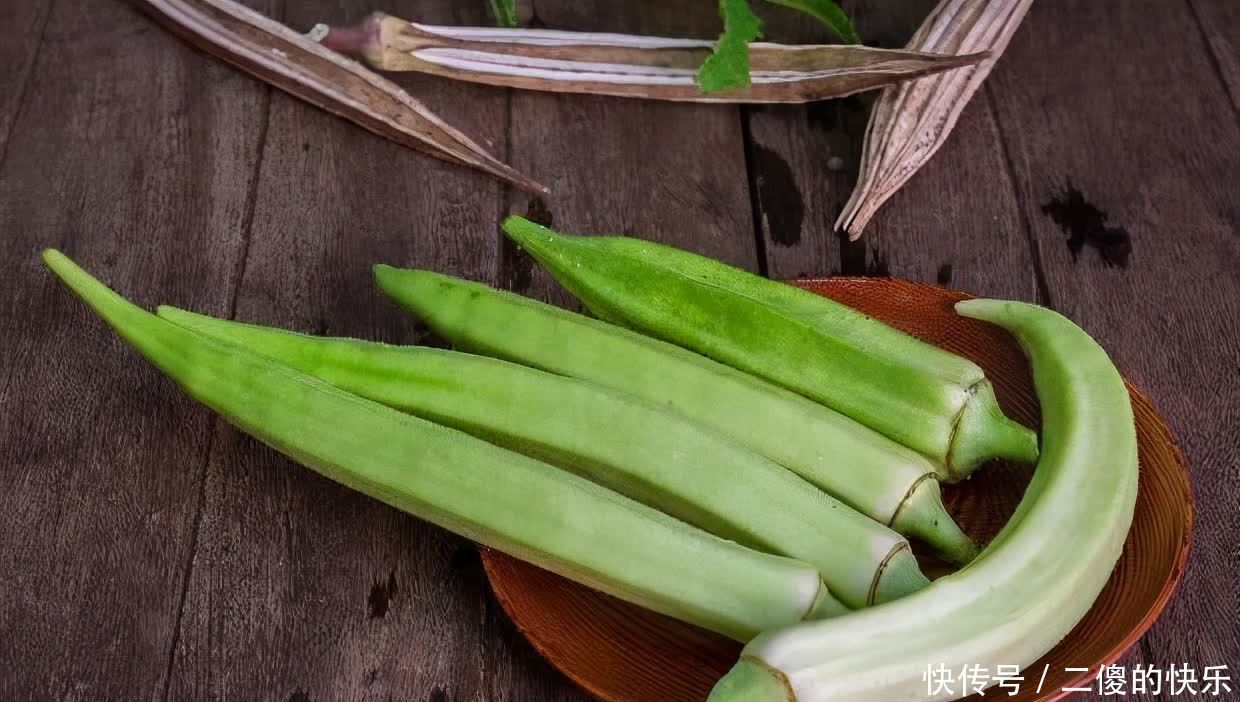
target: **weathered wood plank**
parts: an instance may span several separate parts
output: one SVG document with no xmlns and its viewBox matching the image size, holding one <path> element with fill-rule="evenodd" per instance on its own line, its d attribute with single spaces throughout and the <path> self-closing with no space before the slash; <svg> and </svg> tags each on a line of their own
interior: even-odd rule
<svg viewBox="0 0 1240 702">
<path fill-rule="evenodd" d="M 1209 48 L 1217 73 L 1226 86 L 1232 107 L 1238 117 L 1240 117 L 1240 38 L 1240 4 L 1230 0 L 1187 0 L 1195 14 L 1196 23 Z M 1205 81 L 1205 75 L 1198 78 Z"/>
<path fill-rule="evenodd" d="M 32 70 L 37 60 L 52 9 L 52 0 L 28 0 L 20 2 L 9 2 L 0 7 L 0 168 L 3 164 L 12 125 L 28 93 L 31 83 Z"/>
<path fill-rule="evenodd" d="M 283 700 L 389 699 L 490 700 L 488 675 L 497 654 L 484 626 L 487 588 L 474 545 L 317 476 L 233 430 L 227 430 L 208 467 L 203 516 L 168 699 L 245 698 Z M 406 342 L 415 341 L 415 322 L 372 285 L 370 266 L 376 262 L 421 267 L 487 281 L 496 279 L 497 244 L 495 227 L 503 186 L 493 178 L 406 150 L 282 94 L 274 93 L 256 200 L 256 212 L 236 308 L 236 318 L 309 332 Z M 507 96 L 503 91 L 414 76 L 395 78 L 448 120 L 503 153 L 507 129 Z M 412 19 L 450 24 L 489 23 L 485 3 L 407 1 L 382 8 Z M 289 3 L 282 21 L 298 29 L 320 21 L 354 21 L 375 7 L 359 1 Z"/>
<path fill-rule="evenodd" d="M 1192 467 L 1197 503 L 1193 550 L 1186 578 L 1171 606 L 1145 639 L 1152 664 L 1231 665 L 1233 673 L 1240 658 L 1240 635 L 1230 614 L 1239 606 L 1233 575 L 1239 563 L 1232 536 L 1240 526 L 1240 442 L 1234 430 L 1240 411 L 1235 375 L 1240 363 L 1240 252 L 1235 184 L 1240 181 L 1240 133 L 1222 86 L 1213 78 L 1206 46 L 1183 38 L 1195 36 L 1194 19 L 1187 5 L 1154 1 L 1111 4 L 1068 0 L 1037 3 L 989 82 L 998 120 L 1012 160 L 1019 201 L 1044 267 L 1054 306 L 1084 326 L 1111 352 L 1118 365 L 1155 400 L 1179 436 Z"/>
<path fill-rule="evenodd" d="M 215 432 L 216 421 L 132 353 L 45 272 L 36 259 L 40 247 L 58 246 L 143 305 L 178 298 L 214 312 L 227 311 L 240 252 L 238 232 L 244 222 L 263 105 L 263 88 L 193 54 L 121 2 L 87 0 L 56 4 L 44 30 L 25 22 L 44 42 L 29 70 L 23 106 L 12 126 L 0 181 L 0 230 L 6 234 L 6 253 L 0 265 L 0 467 L 0 627 L 5 675 L 0 675 L 0 699 L 127 699 L 159 696 L 166 672 L 204 468 Z M 35 17 L 40 3 L 7 3 L 11 17 Z M 24 40 L 16 38 L 2 49 L 6 57 Z"/>
</svg>

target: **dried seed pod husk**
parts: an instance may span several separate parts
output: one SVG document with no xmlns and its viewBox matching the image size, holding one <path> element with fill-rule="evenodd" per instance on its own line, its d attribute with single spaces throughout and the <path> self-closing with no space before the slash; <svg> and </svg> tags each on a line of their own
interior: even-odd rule
<svg viewBox="0 0 1240 702">
<path fill-rule="evenodd" d="M 960 53 L 989 52 L 988 58 L 976 64 L 887 88 L 874 106 L 866 133 L 858 183 L 835 225 L 855 240 L 878 209 L 934 155 L 953 129 L 962 111 L 989 73 L 1027 12 L 1033 0 L 942 0 L 921 26 L 906 48 L 910 51 Z"/>
<path fill-rule="evenodd" d="M 393 141 L 444 160 L 482 170 L 534 193 L 546 193 L 547 188 L 490 155 L 483 147 L 447 123 L 397 85 L 284 26 L 232 0 L 143 0 L 141 7 L 171 31 L 210 54 L 270 84 Z"/>
<path fill-rule="evenodd" d="M 794 46 L 760 42 L 750 45 L 751 86 L 719 92 L 703 92 L 695 82 L 696 71 L 712 50 L 713 42 L 705 40 L 551 30 L 432 26 L 378 13 L 356 27 L 333 28 L 320 25 L 313 33 L 325 46 L 362 59 L 379 70 L 421 72 L 477 83 L 542 91 L 595 94 L 677 101 L 736 103 L 798 103 L 833 98 L 883 87 L 908 79 L 978 63 L 986 54 L 946 55 L 850 45 L 816 45 Z"/>
</svg>

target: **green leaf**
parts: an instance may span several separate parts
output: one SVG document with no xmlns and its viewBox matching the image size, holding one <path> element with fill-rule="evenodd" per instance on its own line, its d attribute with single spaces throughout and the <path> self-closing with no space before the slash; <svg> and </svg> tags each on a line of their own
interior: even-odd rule
<svg viewBox="0 0 1240 702">
<path fill-rule="evenodd" d="M 517 15 L 516 0 L 490 0 L 491 7 L 496 18 L 497 25 L 503 27 L 518 27 Z"/>
<path fill-rule="evenodd" d="M 812 15 L 835 32 L 846 43 L 860 45 L 861 41 L 850 19 L 837 3 L 832 0 L 767 0 L 772 3 L 799 10 Z"/>
<path fill-rule="evenodd" d="M 724 21 L 724 31 L 718 41 L 712 54 L 704 62 L 697 75 L 697 82 L 703 91 L 712 92 L 744 87 L 750 84 L 748 43 L 762 36 L 761 22 L 753 13 L 746 0 L 719 0 L 720 14 Z"/>
</svg>

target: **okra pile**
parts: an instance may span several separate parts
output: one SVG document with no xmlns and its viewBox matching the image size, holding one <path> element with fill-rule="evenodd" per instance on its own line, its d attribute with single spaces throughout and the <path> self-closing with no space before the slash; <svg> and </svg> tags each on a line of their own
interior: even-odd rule
<svg viewBox="0 0 1240 702">
<path fill-rule="evenodd" d="M 747 643 L 742 659 L 711 693 L 715 702 L 928 699 L 920 675 L 930 664 L 1030 663 L 1055 645 L 1089 609 L 1114 565 L 1131 520 L 1136 488 L 1135 438 L 1126 390 L 1105 353 L 1075 325 L 1048 309 L 1013 302 L 970 300 L 957 311 L 1010 329 L 1030 355 L 1044 420 L 1040 459 L 1038 435 L 1004 415 L 982 368 L 828 299 L 685 251 L 627 237 L 565 235 L 513 216 L 503 230 L 594 314 L 587 317 L 484 285 L 427 271 L 375 266 L 376 284 L 453 346 L 452 350 L 312 336 L 160 307 L 155 315 L 130 304 L 55 250 L 43 253 L 46 265 L 157 368 L 243 431 L 329 478 L 439 526 L 630 602 Z M 942 504 L 939 483 L 960 480 L 994 458 L 1038 463 L 1033 483 L 1012 520 L 984 550 L 965 534 Z M 961 569 L 931 583 L 914 556 L 913 543 Z M 1070 557 L 1055 545 L 1069 538 L 1077 543 Z"/>
</svg>

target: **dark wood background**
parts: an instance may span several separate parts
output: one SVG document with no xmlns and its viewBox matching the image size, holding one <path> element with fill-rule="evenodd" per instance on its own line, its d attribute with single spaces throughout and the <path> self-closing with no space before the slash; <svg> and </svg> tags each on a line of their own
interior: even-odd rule
<svg viewBox="0 0 1240 702">
<path fill-rule="evenodd" d="M 0 699 L 493 700 L 578 700 L 585 696 L 539 658 L 497 609 L 472 545 L 302 470 L 227 426 L 138 359 L 40 268 L 37 250 L 56 245 L 143 306 L 164 303 L 303 330 L 407 342 L 424 338 L 417 325 L 373 289 L 368 268 L 375 262 L 432 268 L 572 304 L 496 230 L 501 214 L 531 209 L 528 198 L 487 177 L 403 150 L 206 58 L 167 34 L 120 0 L 6 0 L 0 4 L 0 466 Z M 1090 330 L 1168 416 L 1192 465 L 1198 512 L 1190 568 L 1169 610 L 1127 658 L 1127 663 L 1240 666 L 1237 591 L 1240 473 L 1240 4 L 1232 0 L 1040 0 L 940 154 L 881 212 L 861 241 L 848 244 L 830 230 L 853 182 L 867 102 L 860 97 L 803 107 L 735 108 L 520 93 L 412 76 L 397 79 L 444 117 L 556 191 L 538 212 L 569 231 L 633 233 L 673 243 L 779 278 L 829 274 L 892 275 L 1052 305 Z M 713 2 L 538 0 L 525 17 L 549 27 L 710 36 L 719 30 Z M 303 31 L 317 21 L 357 20 L 372 8 L 438 23 L 488 24 L 484 0 L 250 0 L 250 5 Z M 867 41 L 900 46 L 933 3 L 929 0 L 848 2 Z M 786 42 L 829 38 L 795 13 L 767 10 L 769 36 Z"/>
</svg>

